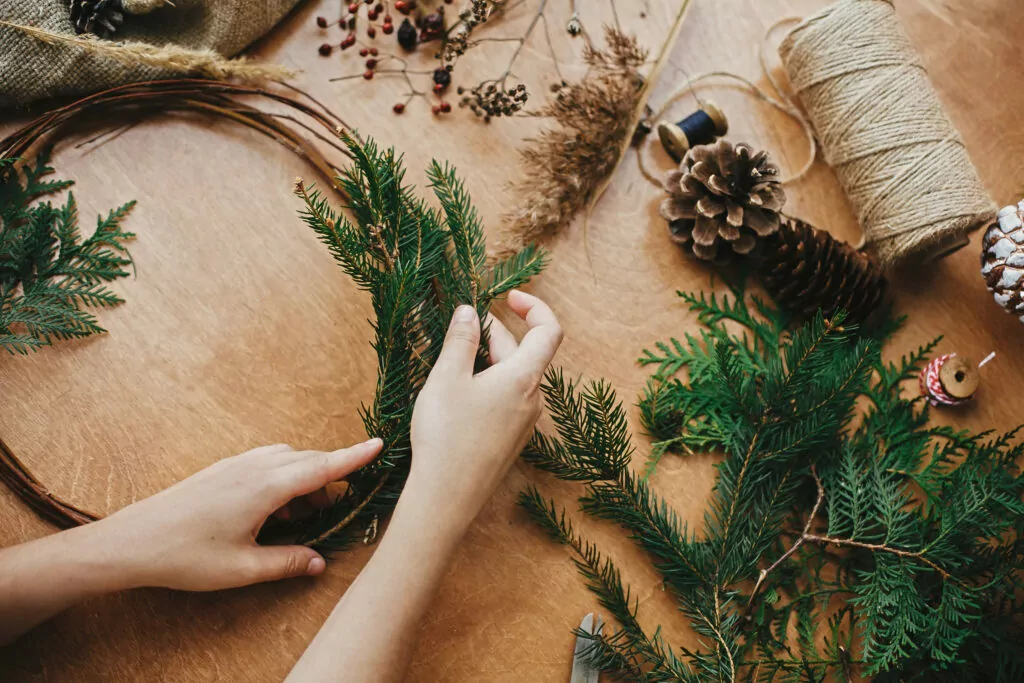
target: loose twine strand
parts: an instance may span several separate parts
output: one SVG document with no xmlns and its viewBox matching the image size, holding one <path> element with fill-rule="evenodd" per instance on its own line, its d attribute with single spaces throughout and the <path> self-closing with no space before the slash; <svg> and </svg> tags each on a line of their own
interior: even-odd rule
<svg viewBox="0 0 1024 683">
<path fill-rule="evenodd" d="M 842 0 L 802 22 L 786 36 L 778 50 L 800 109 L 775 79 L 766 63 L 764 41 L 779 26 L 797 21 L 788 17 L 766 31 L 759 53 L 762 71 L 776 92 L 778 99 L 736 73 L 714 71 L 695 77 L 663 105 L 656 118 L 663 117 L 669 107 L 705 81 L 722 77 L 740 83 L 762 100 L 794 118 L 802 126 L 811 150 L 806 164 L 784 182 L 791 183 L 804 177 L 813 163 L 818 146 L 840 182 L 863 229 L 862 244 L 873 245 L 884 267 L 941 256 L 966 244 L 970 233 L 994 220 L 996 206 L 983 187 L 959 135 L 943 109 L 917 54 L 899 23 L 891 0 Z M 641 170 L 647 179 L 660 184 L 642 165 Z"/>
<path fill-rule="evenodd" d="M 656 121 L 664 119 L 672 107 L 681 100 L 691 95 L 701 107 L 704 103 L 697 90 L 701 87 L 711 85 L 708 81 L 725 80 L 732 81 L 730 86 L 740 88 L 792 118 L 801 128 L 808 145 L 807 158 L 801 167 L 791 175 L 780 179 L 783 185 L 795 183 L 807 175 L 815 162 L 819 144 L 811 124 L 798 106 L 776 79 L 768 63 L 765 47 L 777 28 L 802 21 L 800 17 L 786 17 L 772 24 L 764 33 L 758 47 L 758 58 L 762 74 L 771 85 L 773 92 L 768 92 L 740 74 L 722 70 L 706 72 L 692 77 L 686 76 L 686 84 L 673 92 L 657 111 L 649 117 Z M 647 169 L 642 151 L 637 156 L 639 170 L 648 181 L 660 188 L 663 182 Z"/>
</svg>

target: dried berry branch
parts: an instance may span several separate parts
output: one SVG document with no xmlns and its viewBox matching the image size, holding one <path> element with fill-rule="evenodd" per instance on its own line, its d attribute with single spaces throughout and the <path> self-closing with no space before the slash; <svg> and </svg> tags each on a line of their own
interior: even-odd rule
<svg viewBox="0 0 1024 683">
<path fill-rule="evenodd" d="M 413 98 L 437 96 L 431 108 L 434 114 L 449 113 L 453 107 L 443 96 L 451 85 L 457 62 L 470 51 L 486 43 L 515 43 L 515 48 L 501 73 L 468 87 L 459 87 L 460 106 L 469 108 L 486 122 L 497 116 L 508 116 L 521 112 L 529 96 L 527 86 L 516 78 L 514 69 L 524 47 L 539 26 L 543 27 L 545 40 L 557 74 L 561 74 L 545 13 L 549 0 L 539 0 L 524 30 L 516 36 L 479 36 L 479 32 L 532 0 L 474 0 L 454 21 L 448 25 L 443 6 L 428 14 L 420 13 L 406 18 L 398 29 L 396 39 L 402 51 L 412 52 L 420 45 L 435 42 L 440 43 L 433 55 L 436 66 L 431 69 L 414 69 L 402 57 L 359 42 L 356 31 L 361 4 L 354 2 L 348 6 L 349 12 L 336 23 L 348 32 L 339 46 L 343 51 L 361 44 L 360 57 L 368 57 L 363 71 L 329 79 L 333 82 L 360 79 L 371 80 L 376 76 L 395 76 L 403 78 L 408 86 L 404 101 L 394 104 L 393 112 L 402 114 Z M 382 32 L 390 34 L 393 27 L 386 3 L 377 3 L 366 12 L 371 23 L 366 30 L 365 40 L 376 41 L 377 27 L 372 21 L 385 12 Z M 399 1 L 393 5 L 401 13 L 411 15 L 416 11 L 416 4 Z M 319 47 L 321 55 L 329 56 L 335 48 L 330 42 Z M 317 17 L 317 26 L 326 30 L 331 24 L 325 17 Z M 583 30 L 576 15 L 574 24 L 581 31 L 567 30 L 572 36 Z M 415 80 L 428 79 L 429 87 L 417 87 Z M 397 68 L 379 68 L 389 62 L 399 64 Z"/>
</svg>

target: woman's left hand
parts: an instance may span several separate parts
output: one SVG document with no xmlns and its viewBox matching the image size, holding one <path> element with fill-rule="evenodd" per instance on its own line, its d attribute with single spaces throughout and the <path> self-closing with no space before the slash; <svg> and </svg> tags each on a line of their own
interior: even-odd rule
<svg viewBox="0 0 1024 683">
<path fill-rule="evenodd" d="M 258 448 L 221 461 L 155 495 L 131 505 L 91 526 L 91 535 L 100 535 L 110 554 L 124 557 L 125 584 L 197 591 L 210 591 L 291 577 L 321 574 L 326 562 L 315 550 L 302 546 L 259 546 L 255 538 L 268 517 L 276 512 L 280 516 L 297 507 L 322 506 L 326 498 L 321 489 L 373 460 L 382 448 L 380 439 L 373 440 L 334 452 L 295 451 L 285 444 Z"/>
</svg>

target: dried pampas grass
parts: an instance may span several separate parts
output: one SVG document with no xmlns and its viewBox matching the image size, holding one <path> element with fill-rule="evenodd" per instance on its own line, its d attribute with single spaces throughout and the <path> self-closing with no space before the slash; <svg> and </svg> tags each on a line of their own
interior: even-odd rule
<svg viewBox="0 0 1024 683">
<path fill-rule="evenodd" d="M 646 104 L 681 30 L 691 0 L 683 0 L 666 40 L 646 77 L 639 72 L 647 61 L 648 51 L 639 45 L 636 38 L 625 34 L 617 27 L 605 27 L 605 47 L 599 50 L 588 44 L 583 57 L 590 70 L 584 80 L 557 88 L 556 97 L 535 115 L 553 118 L 556 125 L 530 141 L 520 153 L 526 168 L 523 179 L 513 184 L 519 209 L 507 214 L 497 255 L 501 256 L 550 237 L 569 224 L 578 212 L 586 208 L 587 216 L 603 194 L 629 146 L 646 109 Z"/>
<path fill-rule="evenodd" d="M 53 45 L 71 45 L 91 54 L 108 58 L 125 65 L 143 65 L 166 69 L 178 74 L 196 76 L 218 80 L 234 80 L 249 82 L 281 81 L 295 75 L 293 71 L 280 66 L 249 61 L 245 58 L 228 59 L 210 50 L 192 50 L 172 45 L 157 46 L 135 41 L 112 42 L 91 37 L 67 35 L 33 27 L 0 20 L 0 25 L 17 30 L 42 42 Z"/>
<path fill-rule="evenodd" d="M 516 200 L 520 208 L 508 214 L 501 242 L 501 252 L 514 252 L 531 243 L 548 237 L 570 221 L 586 204 L 617 165 L 620 155 L 620 142 L 631 138 L 634 126 L 633 115 L 645 83 L 638 70 L 646 61 L 648 53 L 638 43 L 635 37 L 626 35 L 615 28 L 605 27 L 606 48 L 600 50 L 588 45 L 584 52 L 584 61 L 590 68 L 589 75 L 582 80 L 559 87 L 554 97 L 534 115 L 552 118 L 556 125 L 528 142 L 520 154 L 528 172 L 513 186 L 518 195 Z"/>
</svg>

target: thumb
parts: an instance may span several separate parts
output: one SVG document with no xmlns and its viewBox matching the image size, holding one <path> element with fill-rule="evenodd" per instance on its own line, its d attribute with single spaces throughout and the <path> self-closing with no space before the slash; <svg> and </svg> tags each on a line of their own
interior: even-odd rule
<svg viewBox="0 0 1024 683">
<path fill-rule="evenodd" d="M 473 370 L 480 338 L 480 322 L 477 312 L 472 306 L 462 305 L 455 310 L 442 350 L 434 369 L 443 374 L 471 374 Z"/>
<path fill-rule="evenodd" d="M 258 583 L 302 576 L 315 576 L 323 573 L 326 567 L 326 563 L 323 557 L 314 550 L 304 546 L 265 546 L 253 550 L 250 559 L 249 583 Z"/>
</svg>

